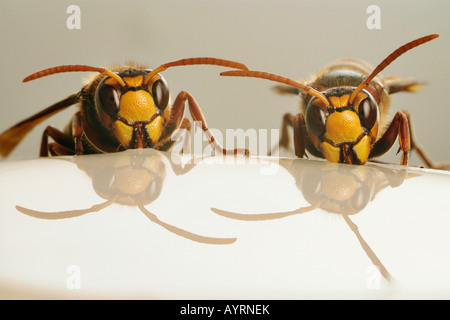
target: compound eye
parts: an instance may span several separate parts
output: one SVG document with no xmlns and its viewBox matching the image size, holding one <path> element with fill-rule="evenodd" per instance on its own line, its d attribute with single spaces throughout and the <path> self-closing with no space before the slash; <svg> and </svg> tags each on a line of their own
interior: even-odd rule
<svg viewBox="0 0 450 320">
<path fill-rule="evenodd" d="M 325 129 L 326 119 L 327 117 L 324 111 L 319 107 L 313 104 L 309 104 L 306 111 L 306 124 L 307 126 L 312 132 L 315 136 L 319 137 L 324 134 Z"/>
<path fill-rule="evenodd" d="M 323 184 L 322 179 L 322 173 L 315 167 L 309 169 L 302 173 L 300 183 L 301 189 L 303 196 L 309 203 L 314 205 L 321 203 L 324 196 L 322 189 Z"/>
<path fill-rule="evenodd" d="M 353 209 L 357 210 L 358 212 L 365 208 L 369 202 L 371 196 L 371 192 L 368 186 L 364 185 L 358 189 L 357 190 L 351 200 L 351 204 Z"/>
<path fill-rule="evenodd" d="M 96 170 L 92 170 L 92 183 L 95 190 L 99 195 L 112 195 L 115 191 L 115 183 L 116 179 L 114 174 L 109 167 L 104 168 L 99 168 Z"/>
<path fill-rule="evenodd" d="M 145 199 L 148 201 L 152 201 L 158 198 L 162 190 L 162 186 L 163 182 L 161 178 L 159 177 L 154 177 L 147 187 L 145 193 Z"/>
<path fill-rule="evenodd" d="M 371 99 L 369 98 L 365 98 L 367 99 L 362 100 L 359 105 L 358 112 L 359 117 L 362 124 L 365 128 L 370 130 L 374 125 L 377 119 L 378 115 L 378 107 L 376 103 Z"/>
<path fill-rule="evenodd" d="M 119 110 L 119 97 L 117 92 L 114 87 L 109 85 L 104 82 L 106 78 L 104 78 L 100 83 L 96 91 L 96 95 L 95 100 L 96 100 L 96 104 L 100 106 L 104 112 L 113 117 Z"/>
<path fill-rule="evenodd" d="M 161 78 L 155 81 L 152 86 L 152 96 L 156 105 L 160 110 L 164 110 L 167 106 L 169 101 L 169 91 L 168 86 L 165 80 L 161 77 Z"/>
</svg>

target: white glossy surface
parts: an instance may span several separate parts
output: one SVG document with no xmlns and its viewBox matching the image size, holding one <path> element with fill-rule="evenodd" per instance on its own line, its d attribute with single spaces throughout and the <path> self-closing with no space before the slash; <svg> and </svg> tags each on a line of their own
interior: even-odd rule
<svg viewBox="0 0 450 320">
<path fill-rule="evenodd" d="M 334 165 L 321 161 L 283 159 L 269 165 L 267 159 L 234 160 L 242 163 L 220 163 L 221 158 L 210 158 L 184 170 L 173 164 L 169 155 L 149 150 L 131 151 L 108 155 L 0 162 L 0 182 L 2 198 L 0 205 L 0 290 L 2 298 L 20 297 L 31 298 L 85 298 L 230 299 L 373 298 L 450 298 L 450 207 L 448 201 L 450 190 L 449 172 L 410 168 L 406 179 L 397 178 L 405 172 L 400 166 L 374 165 L 358 166 Z M 333 197 L 353 199 L 353 205 L 347 208 L 341 203 L 333 213 L 326 211 Z M 109 200 L 116 202 L 95 212 L 87 213 L 81 211 Z M 284 212 L 312 206 L 319 206 L 307 212 L 282 216 Z M 79 270 L 80 289 L 69 289 L 71 282 Z M 120 190 L 129 192 L 127 197 L 115 198 Z M 356 193 L 362 210 L 355 210 Z M 138 208 L 137 203 L 143 203 L 148 215 Z M 359 233 L 349 228 L 353 223 L 358 226 Z M 372 200 L 367 202 L 363 195 L 372 195 Z M 129 205 L 119 204 L 126 198 Z"/>
</svg>

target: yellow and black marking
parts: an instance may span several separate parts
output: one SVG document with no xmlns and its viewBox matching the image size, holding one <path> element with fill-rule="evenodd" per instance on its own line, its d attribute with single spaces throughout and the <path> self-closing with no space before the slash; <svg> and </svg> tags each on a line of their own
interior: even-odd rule
<svg viewBox="0 0 450 320">
<path fill-rule="evenodd" d="M 170 93 L 166 82 L 160 73 L 170 67 L 196 65 L 213 65 L 242 70 L 249 70 L 243 63 L 211 57 L 196 57 L 180 59 L 163 64 L 153 70 L 148 69 L 144 66 L 131 63 L 109 69 L 86 65 L 61 65 L 40 70 L 24 78 L 23 83 L 55 74 L 70 72 L 96 72 L 86 82 L 81 90 L 18 123 L 0 134 L 0 156 L 6 157 L 36 125 L 55 114 L 77 103 L 79 108 L 63 131 L 50 126 L 45 129 L 41 140 L 40 157 L 115 152 L 133 148 L 153 148 L 164 151 L 169 150 L 175 142 L 172 138 L 180 136 L 174 131 L 177 129 L 190 130 L 191 126 L 189 119 L 184 117 L 186 102 L 193 120 L 203 122 L 202 130 L 208 131 L 201 109 L 191 94 L 185 91 L 179 92 L 172 105 L 170 101 Z M 248 149 L 225 150 L 217 143 L 211 134 L 208 141 L 222 154 L 239 154 L 248 155 Z"/>
<path fill-rule="evenodd" d="M 306 109 L 306 122 L 310 131 L 311 139 L 314 145 L 328 161 L 355 164 L 363 164 L 368 160 L 373 142 L 377 137 L 379 122 L 379 113 L 376 107 L 377 105 L 370 94 L 363 91 L 358 94 L 353 104 L 349 104 L 351 90 L 336 88 L 327 91 L 324 93 L 330 103 L 326 107 L 321 99 L 312 99 L 309 103 Z"/>
<path fill-rule="evenodd" d="M 315 156 L 325 158 L 331 162 L 341 162 L 349 164 L 362 164 L 387 152 L 398 137 L 402 154 L 401 165 L 408 165 L 408 157 L 412 147 L 418 150 L 424 162 L 434 167 L 431 162 L 412 140 L 412 135 L 406 111 L 398 111 L 389 125 L 385 120 L 388 110 L 390 93 L 418 90 L 421 83 L 415 80 L 391 77 L 386 81 L 379 74 L 402 54 L 418 46 L 437 38 L 438 34 L 432 34 L 411 41 L 396 49 L 374 68 L 364 61 L 350 58 L 341 59 L 330 64 L 313 77 L 311 81 L 296 81 L 276 74 L 254 70 L 237 70 L 222 72 L 222 76 L 254 77 L 277 82 L 283 84 L 276 87 L 277 92 L 283 94 L 300 94 L 301 112 L 295 115 L 288 113 L 283 116 L 282 133 L 278 145 L 275 149 L 288 147 L 289 141 L 287 126 L 293 126 L 294 150 L 297 157 L 307 157 L 306 151 Z"/>
<path fill-rule="evenodd" d="M 98 86 L 96 94 L 96 99 L 97 111 L 102 123 L 107 129 L 125 149 L 132 148 L 152 148 L 159 139 L 163 129 L 163 125 L 168 116 L 164 112 L 169 101 L 167 85 L 160 75 L 156 75 L 146 84 L 144 84 L 145 75 L 151 70 L 143 70 L 129 69 L 117 74 L 123 80 L 124 86 L 113 78 L 105 77 Z"/>
</svg>

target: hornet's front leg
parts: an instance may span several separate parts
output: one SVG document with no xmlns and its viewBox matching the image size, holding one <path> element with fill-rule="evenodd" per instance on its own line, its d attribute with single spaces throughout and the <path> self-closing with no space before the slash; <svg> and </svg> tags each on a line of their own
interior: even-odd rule
<svg viewBox="0 0 450 320">
<path fill-rule="evenodd" d="M 294 149 L 296 157 L 301 158 L 308 157 L 306 150 L 314 156 L 318 157 L 323 158 L 323 155 L 315 147 L 312 141 L 307 132 L 306 127 L 304 116 L 301 112 L 294 116 L 290 113 L 286 113 L 283 118 L 281 130 L 281 135 L 279 140 L 279 144 L 273 148 L 269 154 L 269 156 L 273 154 L 277 149 L 288 148 L 290 140 L 289 139 L 288 127 L 292 127 L 293 131 Z"/>
<path fill-rule="evenodd" d="M 290 113 L 286 113 L 283 117 L 281 128 L 281 133 L 278 145 L 275 146 L 269 151 L 268 156 L 272 155 L 276 152 L 281 149 L 289 149 L 289 145 L 290 141 L 288 129 L 289 125 L 291 128 L 293 125 L 294 120 L 294 116 Z"/>
<path fill-rule="evenodd" d="M 319 150 L 315 147 L 310 137 L 307 132 L 306 127 L 305 119 L 303 113 L 298 113 L 295 117 L 291 116 L 291 120 L 293 128 L 293 135 L 295 154 L 298 158 L 308 157 L 306 152 L 306 150 L 316 157 L 323 158 L 323 156 Z"/>
<path fill-rule="evenodd" d="M 236 155 L 240 154 L 246 156 L 250 155 L 248 149 L 238 149 L 228 150 L 219 145 L 213 135 L 208 128 L 205 118 L 199 106 L 191 94 L 185 91 L 181 91 L 176 98 L 170 112 L 168 120 L 164 127 L 160 138 L 155 146 L 155 149 L 165 149 L 165 146 L 171 143 L 172 134 L 175 129 L 179 128 L 184 114 L 186 101 L 187 101 L 190 113 L 194 121 L 201 122 L 202 129 L 205 133 L 208 139 L 209 143 L 213 146 L 215 150 L 224 155 L 231 154 Z"/>
<path fill-rule="evenodd" d="M 370 153 L 369 158 L 377 157 L 387 152 L 392 146 L 398 135 L 400 147 L 399 148 L 403 153 L 401 161 L 401 165 L 407 165 L 409 153 L 411 149 L 411 139 L 409 126 L 407 117 L 404 112 L 397 112 L 385 133 L 383 135 L 374 145 Z"/>
<path fill-rule="evenodd" d="M 83 128 L 81 112 L 77 112 L 72 119 L 72 138 L 59 130 L 51 126 L 49 126 L 44 130 L 41 141 L 40 152 L 40 157 L 47 157 L 49 154 L 53 156 L 76 155 L 83 154 L 83 150 L 82 143 L 81 139 L 84 132 Z M 49 143 L 49 138 L 52 138 L 55 142 Z"/>
<path fill-rule="evenodd" d="M 401 162 L 402 166 L 408 164 L 408 156 L 411 150 L 415 150 L 427 167 L 437 169 L 450 170 L 450 163 L 434 163 L 421 145 L 416 141 L 414 134 L 412 124 L 409 113 L 406 111 L 397 112 L 397 113 L 386 131 L 383 135 L 375 144 L 370 154 L 370 158 L 380 156 L 389 150 L 395 141 L 398 134 L 400 146 L 399 150 L 403 151 L 403 154 Z"/>
<path fill-rule="evenodd" d="M 74 155 L 74 144 L 72 139 L 68 136 L 59 130 L 51 126 L 47 126 L 42 135 L 41 143 L 40 148 L 40 157 L 48 157 L 49 155 L 53 156 L 70 155 Z M 49 143 L 49 138 L 53 138 L 54 142 Z"/>
<path fill-rule="evenodd" d="M 414 150 L 416 151 L 420 158 L 425 164 L 429 168 L 445 170 L 450 170 L 450 163 L 437 163 L 433 162 L 431 158 L 427 153 L 423 147 L 419 144 L 415 137 L 415 136 L 411 119 L 409 112 L 405 111 L 402 112 L 407 116 L 410 133 L 411 147 L 411 151 Z"/>
</svg>

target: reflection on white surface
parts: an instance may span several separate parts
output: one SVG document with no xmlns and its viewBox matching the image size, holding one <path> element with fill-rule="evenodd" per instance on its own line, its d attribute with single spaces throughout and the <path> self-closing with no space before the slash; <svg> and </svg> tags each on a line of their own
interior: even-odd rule
<svg viewBox="0 0 450 320">
<path fill-rule="evenodd" d="M 16 209 L 20 212 L 36 218 L 47 219 L 59 219 L 74 218 L 88 213 L 97 212 L 115 203 L 139 208 L 151 221 L 163 227 L 169 231 L 191 240 L 204 243 L 219 244 L 229 244 L 235 242 L 236 238 L 218 238 L 206 237 L 188 232 L 162 221 L 154 214 L 149 211 L 145 206 L 157 199 L 162 189 L 166 173 L 166 167 L 163 154 L 152 150 L 147 151 L 132 151 L 128 153 L 108 154 L 94 157 L 75 157 L 71 159 L 82 170 L 88 174 L 92 181 L 92 185 L 97 195 L 107 200 L 85 209 L 66 210 L 57 212 L 46 212 L 29 209 L 18 205 Z M 193 166 L 188 166 L 177 169 L 179 175 L 189 171 Z"/>
<path fill-rule="evenodd" d="M 287 160 L 283 159 L 280 163 L 295 179 L 295 184 L 302 193 L 303 198 L 310 204 L 294 210 L 283 212 L 252 214 L 243 214 L 212 208 L 213 212 L 232 219 L 252 221 L 278 219 L 298 214 L 307 213 L 319 208 L 331 213 L 341 214 L 345 222 L 355 234 L 364 250 L 378 271 L 386 280 L 390 281 L 392 277 L 361 235 L 356 224 L 352 222 L 349 216 L 357 213 L 364 209 L 370 201 L 374 200 L 377 193 L 388 186 L 393 187 L 400 186 L 407 176 L 407 168 L 403 167 L 396 170 L 381 167 L 365 166 L 343 166 L 339 164 L 324 162 Z"/>
<path fill-rule="evenodd" d="M 152 150 L 131 150 L 115 154 L 0 162 L 0 172 L 3 200 L 0 205 L 0 291 L 3 297 L 19 297 L 219 299 L 223 298 L 246 299 L 351 298 L 450 298 L 450 236 L 450 211 L 447 198 L 450 190 L 450 176 L 448 172 L 382 165 L 353 166 L 298 159 L 284 159 L 268 164 L 268 159 L 246 159 L 224 162 L 222 158 L 212 158 L 194 164 L 178 165 L 180 158 Z"/>
</svg>

